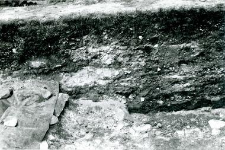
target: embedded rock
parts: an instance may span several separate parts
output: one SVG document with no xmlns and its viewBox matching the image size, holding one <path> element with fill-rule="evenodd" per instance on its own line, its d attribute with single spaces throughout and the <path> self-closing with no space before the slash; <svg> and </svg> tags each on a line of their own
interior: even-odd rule
<svg viewBox="0 0 225 150">
<path fill-rule="evenodd" d="M 51 119 L 50 125 L 53 125 L 57 123 L 58 122 L 58 118 L 57 117 L 53 115 Z"/>
<path fill-rule="evenodd" d="M 11 89 L 7 88 L 9 89 L 4 89 L 0 88 L 0 99 L 4 99 L 10 97 L 11 95 Z"/>
<path fill-rule="evenodd" d="M 28 62 L 30 68 L 37 69 L 42 68 L 46 66 L 46 62 L 41 60 L 36 60 Z"/>
<path fill-rule="evenodd" d="M 58 117 L 60 115 L 64 108 L 67 101 L 68 101 L 69 97 L 69 95 L 68 94 L 60 93 L 59 92 L 59 96 L 57 101 L 55 107 L 54 115 Z"/>
<path fill-rule="evenodd" d="M 48 150 L 48 143 L 45 141 L 44 141 L 40 143 L 40 150 Z"/>
<path fill-rule="evenodd" d="M 113 78 L 117 76 L 120 72 L 120 71 L 115 69 L 109 68 L 100 68 L 90 67 L 86 67 L 81 70 L 75 73 L 67 73 L 60 75 L 62 76 L 62 80 L 59 82 L 62 84 L 62 88 L 67 91 L 71 91 L 74 87 L 83 86 L 92 86 L 96 84 L 99 85 L 105 85 L 112 81 Z"/>
<path fill-rule="evenodd" d="M 52 95 L 52 93 L 50 91 L 46 90 L 45 90 L 43 94 L 42 93 L 43 98 L 47 99 L 51 97 Z"/>
<path fill-rule="evenodd" d="M 2 121 L 4 121 L 4 126 L 15 127 L 17 125 L 18 121 L 19 120 L 15 117 L 10 116 L 6 118 L 4 118 L 6 119 Z"/>
<path fill-rule="evenodd" d="M 219 130 L 224 127 L 225 127 L 225 122 L 224 121 L 212 119 L 213 120 L 209 120 L 208 122 L 212 130 L 211 134 L 212 132 L 212 135 L 219 135 L 221 131 Z"/>
<path fill-rule="evenodd" d="M 213 120 L 209 120 L 208 122 L 211 128 L 214 129 L 220 129 L 224 127 L 225 127 L 225 122 L 224 121 L 212 119 Z"/>
</svg>

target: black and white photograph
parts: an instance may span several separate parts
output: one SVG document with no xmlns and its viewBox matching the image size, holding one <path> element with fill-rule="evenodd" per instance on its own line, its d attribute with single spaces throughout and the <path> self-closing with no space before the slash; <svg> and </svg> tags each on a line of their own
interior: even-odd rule
<svg viewBox="0 0 225 150">
<path fill-rule="evenodd" d="M 225 0 L 0 0 L 0 150 L 225 150 Z"/>
</svg>

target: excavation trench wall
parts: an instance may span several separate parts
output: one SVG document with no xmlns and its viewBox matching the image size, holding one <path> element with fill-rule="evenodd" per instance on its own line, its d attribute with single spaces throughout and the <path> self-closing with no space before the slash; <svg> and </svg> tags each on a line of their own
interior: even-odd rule
<svg viewBox="0 0 225 150">
<path fill-rule="evenodd" d="M 95 84 L 91 86 L 84 85 L 75 87 L 70 89 L 62 88 L 61 90 L 68 93 L 74 98 L 78 98 L 83 95 L 94 98 L 97 102 L 102 95 L 119 95 L 126 98 L 129 111 L 134 112 L 147 113 L 153 111 L 175 111 L 183 109 L 193 109 L 205 106 L 219 107 L 223 107 L 225 103 L 224 98 L 224 22 L 224 11 L 219 8 L 206 9 L 200 8 L 192 8 L 194 9 L 161 10 L 154 12 L 147 11 L 143 12 L 124 13 L 113 15 L 96 14 L 80 17 L 64 17 L 58 20 L 51 21 L 21 20 L 0 23 L 0 67 L 4 72 L 11 73 L 17 71 L 19 76 L 23 77 L 35 75 L 42 76 L 53 76 L 64 73 L 75 73 L 86 67 L 115 69 L 120 71 L 113 78 L 107 77 L 111 80 L 105 84 Z M 47 61 L 47 65 L 41 68 L 33 69 L 29 66 L 28 62 L 36 59 L 42 59 Z M 59 64 L 57 68 L 53 66 Z"/>
</svg>

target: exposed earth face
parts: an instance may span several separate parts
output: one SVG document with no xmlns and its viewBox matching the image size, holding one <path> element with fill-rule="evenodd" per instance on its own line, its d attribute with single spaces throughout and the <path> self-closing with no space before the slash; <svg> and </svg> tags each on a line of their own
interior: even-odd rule
<svg viewBox="0 0 225 150">
<path fill-rule="evenodd" d="M 30 80 L 38 81 L 41 87 L 51 81 L 60 86 L 49 91 L 59 90 L 56 95 L 55 106 L 51 105 L 51 111 L 47 116 L 47 121 L 38 121 L 40 127 L 37 133 L 43 132 L 39 139 L 27 138 L 34 141 L 42 149 L 69 149 L 90 150 L 113 149 L 124 150 L 128 149 L 141 150 L 157 150 L 214 149 L 218 150 L 224 148 L 225 135 L 223 130 L 225 126 L 224 96 L 224 4 L 220 1 L 188 1 L 178 0 L 173 4 L 163 1 L 143 1 L 99 3 L 95 2 L 82 5 L 82 3 L 69 4 L 61 3 L 44 7 L 39 6 L 12 8 L 3 8 L 0 12 L 0 66 L 1 70 L 0 81 L 3 88 L 0 92 L 0 99 L 6 99 L 14 93 L 11 88 L 3 86 L 20 83 L 26 83 Z M 20 128 L 19 121 L 12 117 L 5 121 L 1 121 L 0 129 L 6 126 L 10 130 Z M 24 92 L 37 88 L 36 84 L 30 84 Z M 5 102 L 0 101 L 4 108 L 0 108 L 0 114 L 6 113 Z M 26 99 L 29 105 L 35 97 Z M 45 92 L 40 92 L 47 98 L 49 94 Z M 5 138 L 7 136 L 1 136 L 0 140 Z M 29 119 L 22 120 L 28 123 Z"/>
</svg>

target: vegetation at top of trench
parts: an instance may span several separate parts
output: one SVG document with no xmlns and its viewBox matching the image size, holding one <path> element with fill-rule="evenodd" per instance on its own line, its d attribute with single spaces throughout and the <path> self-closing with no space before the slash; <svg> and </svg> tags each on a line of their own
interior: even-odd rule
<svg viewBox="0 0 225 150">
<path fill-rule="evenodd" d="M 145 11 L 144 12 L 138 11 L 130 13 L 121 13 L 114 15 L 106 15 L 102 14 L 100 18 L 98 14 L 91 14 L 87 16 L 82 16 L 78 17 L 68 16 L 60 19 L 43 22 L 36 20 L 27 21 L 25 20 L 18 20 L 10 22 L 0 22 L 0 69 L 10 68 L 13 69 L 17 68 L 21 64 L 32 58 L 41 57 L 47 57 L 54 55 L 62 59 L 68 59 L 67 49 L 75 49 L 91 43 L 91 41 L 84 41 L 83 37 L 87 35 L 93 35 L 96 39 L 98 43 L 106 44 L 116 40 L 117 41 L 124 45 L 131 46 L 135 46 L 145 44 L 147 43 L 152 44 L 167 42 L 173 44 L 178 43 L 182 43 L 194 40 L 198 40 L 202 39 L 207 41 L 206 37 L 212 34 L 215 38 L 223 40 L 224 36 L 224 20 L 225 14 L 223 9 L 217 7 L 209 9 L 199 8 L 183 9 L 185 8 L 167 10 L 161 9 L 157 12 Z M 140 36 L 144 37 L 141 41 L 137 38 Z M 105 35 L 107 35 L 108 39 L 104 39 Z M 13 49 L 17 51 L 13 54 Z"/>
</svg>

